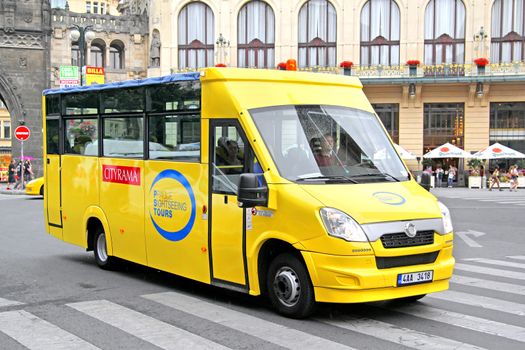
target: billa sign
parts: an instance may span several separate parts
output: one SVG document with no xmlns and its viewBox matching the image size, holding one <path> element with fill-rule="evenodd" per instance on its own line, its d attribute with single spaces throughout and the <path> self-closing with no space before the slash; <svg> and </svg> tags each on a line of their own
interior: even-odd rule
<svg viewBox="0 0 525 350">
<path fill-rule="evenodd" d="M 104 84 L 105 82 L 104 67 L 93 67 L 87 66 L 85 67 L 84 68 L 84 74 L 85 84 L 83 85 Z"/>
<path fill-rule="evenodd" d="M 60 66 L 59 71 L 60 84 L 60 88 L 64 88 L 78 86 L 80 85 L 79 72 L 79 68 L 76 66 Z"/>
</svg>

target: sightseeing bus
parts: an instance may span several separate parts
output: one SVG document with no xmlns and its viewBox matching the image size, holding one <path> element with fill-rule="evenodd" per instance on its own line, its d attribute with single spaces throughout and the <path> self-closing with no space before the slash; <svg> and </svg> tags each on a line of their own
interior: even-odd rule
<svg viewBox="0 0 525 350">
<path fill-rule="evenodd" d="M 416 182 L 394 148 L 392 142 L 364 94 L 359 79 L 340 75 L 271 70 L 258 70 L 214 67 L 195 73 L 178 74 L 157 78 L 44 91 L 43 100 L 45 171 L 45 220 L 48 233 L 64 241 L 94 252 L 95 263 L 106 270 L 114 267 L 116 257 L 202 282 L 253 295 L 267 295 L 279 314 L 299 318 L 310 315 L 317 302 L 354 303 L 393 299 L 414 301 L 429 293 L 446 290 L 453 271 L 453 230 L 449 210 Z"/>
</svg>

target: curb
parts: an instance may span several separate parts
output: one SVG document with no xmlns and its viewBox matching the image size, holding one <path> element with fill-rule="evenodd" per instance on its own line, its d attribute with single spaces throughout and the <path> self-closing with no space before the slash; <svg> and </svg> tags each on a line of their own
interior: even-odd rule
<svg viewBox="0 0 525 350">
<path fill-rule="evenodd" d="M 0 194 L 11 195 L 24 195 L 26 194 L 25 191 L 15 190 L 10 190 L 0 189 Z"/>
</svg>

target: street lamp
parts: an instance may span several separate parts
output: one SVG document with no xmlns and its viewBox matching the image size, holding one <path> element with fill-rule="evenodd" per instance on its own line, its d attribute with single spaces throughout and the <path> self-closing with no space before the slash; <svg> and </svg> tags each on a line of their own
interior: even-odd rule
<svg viewBox="0 0 525 350">
<path fill-rule="evenodd" d="M 222 34 L 221 32 L 219 36 L 216 41 L 217 53 L 216 52 L 218 62 L 216 63 L 221 63 L 226 64 L 226 58 L 227 54 L 226 49 L 230 48 L 230 41 L 225 39 Z"/>
<path fill-rule="evenodd" d="M 78 42 L 79 49 L 80 53 L 80 59 L 79 66 L 81 73 L 80 85 L 83 85 L 82 70 L 85 65 L 85 56 L 87 49 L 87 42 L 89 42 L 95 38 L 95 33 L 89 29 L 93 28 L 91 25 L 85 26 L 87 27 L 82 27 L 78 25 L 73 25 L 72 29 L 70 33 L 70 37 L 74 42 Z"/>
</svg>

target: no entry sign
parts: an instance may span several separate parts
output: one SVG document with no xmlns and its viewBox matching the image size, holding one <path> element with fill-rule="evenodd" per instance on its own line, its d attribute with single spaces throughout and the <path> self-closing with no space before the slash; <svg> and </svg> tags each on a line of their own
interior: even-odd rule
<svg viewBox="0 0 525 350">
<path fill-rule="evenodd" d="M 16 139 L 20 141 L 24 141 L 30 138 L 30 131 L 28 127 L 22 125 L 17 127 L 14 134 Z"/>
</svg>

